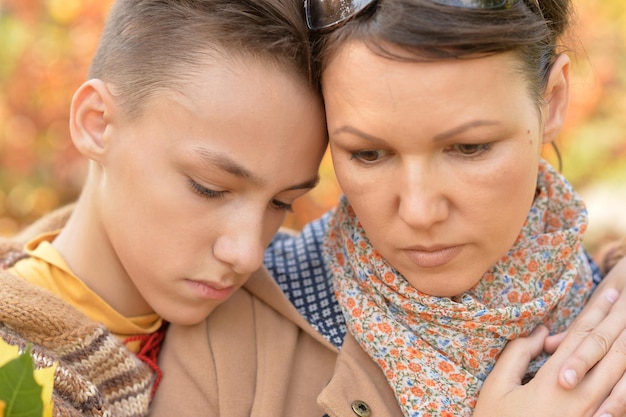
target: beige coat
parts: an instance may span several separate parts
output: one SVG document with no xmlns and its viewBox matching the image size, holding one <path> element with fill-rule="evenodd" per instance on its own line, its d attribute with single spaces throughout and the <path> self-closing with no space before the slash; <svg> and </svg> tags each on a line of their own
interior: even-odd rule
<svg viewBox="0 0 626 417">
<path fill-rule="evenodd" d="M 263 270 L 255 274 L 246 285 L 202 323 L 192 327 L 170 326 L 159 360 L 163 373 L 163 379 L 152 404 L 150 415 L 158 417 L 182 416 L 191 417 L 321 417 L 325 414 L 331 417 L 353 417 L 357 416 L 388 417 L 402 416 L 394 395 L 382 372 L 352 337 L 348 336 L 340 353 L 333 345 L 317 333 L 297 312 L 267 272 Z"/>
</svg>

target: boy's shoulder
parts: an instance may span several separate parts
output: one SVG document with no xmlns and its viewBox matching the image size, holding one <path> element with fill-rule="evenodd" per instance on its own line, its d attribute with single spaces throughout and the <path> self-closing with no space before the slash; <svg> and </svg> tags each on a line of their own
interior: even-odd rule
<svg viewBox="0 0 626 417">
<path fill-rule="evenodd" d="M 66 343 L 73 343 L 69 338 L 74 337 L 77 344 L 84 335 L 80 333 L 92 333 L 94 327 L 99 327 L 100 325 L 92 321 L 72 306 L 50 292 L 31 283 L 14 274 L 11 270 L 3 269 L 0 273 L 0 288 L 2 288 L 2 297 L 0 297 L 0 322 L 17 331 L 30 341 L 39 344 L 45 345 L 55 338 L 64 339 Z"/>
<path fill-rule="evenodd" d="M 62 229 L 66 223 L 73 210 L 74 203 L 57 209 L 42 217 L 13 236 L 5 237 L 0 237 L 0 270 L 6 269 L 10 267 L 25 256 L 24 249 L 24 245 L 32 239 L 44 233 Z"/>
<path fill-rule="evenodd" d="M 64 227 L 74 208 L 75 204 L 71 204 L 60 207 L 40 218 L 25 228 L 9 240 L 22 245 L 37 236 L 41 234 L 61 229 Z"/>
<path fill-rule="evenodd" d="M 101 324 L 91 320 L 75 308 L 55 295 L 24 280 L 6 268 L 0 271 L 0 288 L 2 292 L 0 299 L 0 339 L 23 350 L 28 344 L 32 345 L 32 356 L 36 367 L 47 367 L 57 363 L 57 368 L 53 396 L 56 411 L 62 415 L 101 416 L 108 412 L 116 416 L 146 415 L 156 375 L 152 369 L 138 358 L 122 344 Z"/>
</svg>

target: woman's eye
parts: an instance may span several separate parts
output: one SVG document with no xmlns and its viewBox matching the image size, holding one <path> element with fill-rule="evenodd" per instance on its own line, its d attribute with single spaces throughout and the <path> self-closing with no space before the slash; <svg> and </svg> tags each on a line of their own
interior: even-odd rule
<svg viewBox="0 0 626 417">
<path fill-rule="evenodd" d="M 356 159 L 360 161 L 368 163 L 375 162 L 380 159 L 385 155 L 384 151 L 378 150 L 367 150 L 363 151 L 351 152 L 351 159 Z"/>
<path fill-rule="evenodd" d="M 272 200 L 270 203 L 270 207 L 271 207 L 276 210 L 280 211 L 293 212 L 293 208 L 292 204 L 282 202 L 278 200 Z"/>
<path fill-rule="evenodd" d="M 201 185 L 192 179 L 188 177 L 188 183 L 193 192 L 200 196 L 204 198 L 211 199 L 221 198 L 225 195 L 226 191 L 217 191 L 209 189 Z"/>
<path fill-rule="evenodd" d="M 451 146 L 455 151 L 465 156 L 475 156 L 487 151 L 491 149 L 491 144 L 489 143 L 487 144 L 458 144 Z"/>
</svg>

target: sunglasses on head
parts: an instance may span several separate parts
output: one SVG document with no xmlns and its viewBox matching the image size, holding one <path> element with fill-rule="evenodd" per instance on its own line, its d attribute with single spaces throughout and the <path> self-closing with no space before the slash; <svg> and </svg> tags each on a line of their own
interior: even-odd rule
<svg viewBox="0 0 626 417">
<path fill-rule="evenodd" d="M 378 1 L 376 0 L 305 0 L 305 12 L 307 25 L 309 29 L 314 31 L 325 30 L 333 28 L 360 14 Z M 515 0 L 430 0 L 431 2 L 447 6 L 471 9 L 486 9 L 493 10 L 509 8 Z M 531 0 L 534 6 L 540 13 L 539 0 Z"/>
</svg>

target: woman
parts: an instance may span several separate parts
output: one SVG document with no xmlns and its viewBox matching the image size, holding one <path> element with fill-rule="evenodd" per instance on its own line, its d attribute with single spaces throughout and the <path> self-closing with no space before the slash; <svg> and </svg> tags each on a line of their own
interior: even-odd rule
<svg viewBox="0 0 626 417">
<path fill-rule="evenodd" d="M 563 331 L 579 312 L 593 286 L 592 271 L 580 244 L 587 222 L 583 203 L 565 180 L 541 157 L 542 145 L 554 143 L 567 112 L 569 57 L 559 51 L 558 41 L 567 26 L 571 6 L 568 0 L 541 1 L 429 0 L 342 2 L 337 10 L 324 1 L 308 0 L 306 6 L 308 27 L 317 32 L 317 57 L 320 62 L 331 150 L 338 181 L 345 195 L 329 220 L 324 255 L 330 266 L 337 295 L 351 335 L 384 372 L 405 416 L 471 415 L 479 389 L 507 341 L 529 334 L 537 325 L 546 324 L 552 333 Z M 538 359 L 529 370 L 530 377 L 541 363 Z"/>
</svg>

